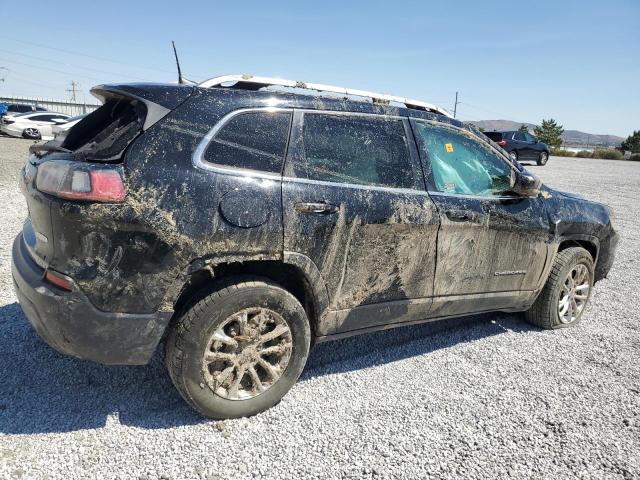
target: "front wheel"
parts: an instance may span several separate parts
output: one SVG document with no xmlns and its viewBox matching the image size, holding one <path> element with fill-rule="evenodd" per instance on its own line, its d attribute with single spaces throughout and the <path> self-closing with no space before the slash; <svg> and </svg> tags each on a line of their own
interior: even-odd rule
<svg viewBox="0 0 640 480">
<path fill-rule="evenodd" d="M 518 159 L 518 155 L 516 151 L 514 150 L 510 152 L 509 151 L 509 155 L 512 161 L 516 162 Z"/>
<path fill-rule="evenodd" d="M 27 139 L 37 140 L 41 138 L 41 135 L 38 129 L 34 128 L 28 128 L 23 131 L 23 137 Z"/>
<path fill-rule="evenodd" d="M 537 165 L 542 166 L 546 164 L 549 156 L 547 152 L 541 152 L 538 159 L 537 160 Z"/>
<path fill-rule="evenodd" d="M 524 314 L 529 322 L 546 329 L 555 329 L 567 327 L 577 324 L 581 318 L 591 294 L 594 276 L 594 266 L 592 257 L 586 250 L 580 247 L 573 247 L 562 251 L 557 254 L 550 274 L 542 291 L 531 309 Z"/>
<path fill-rule="evenodd" d="M 257 414 L 277 404 L 297 380 L 305 365 L 310 346 L 310 327 L 304 308 L 293 295 L 278 285 L 267 280 L 254 279 L 222 286 L 191 307 L 172 328 L 166 344 L 166 362 L 172 381 L 185 400 L 203 415 L 217 419 L 236 418 Z"/>
</svg>

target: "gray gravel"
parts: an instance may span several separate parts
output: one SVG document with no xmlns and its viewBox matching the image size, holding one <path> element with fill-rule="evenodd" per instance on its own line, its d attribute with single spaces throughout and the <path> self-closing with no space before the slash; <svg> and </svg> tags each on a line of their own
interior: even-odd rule
<svg viewBox="0 0 640 480">
<path fill-rule="evenodd" d="M 61 356 L 45 345 L 28 325 L 11 290 L 9 247 L 27 212 L 15 182 L 17 169 L 25 160 L 27 141 L 0 138 L 0 379 L 0 478 L 129 478 L 162 479 L 251 478 L 502 478 L 640 478 L 640 359 L 638 255 L 640 248 L 640 163 L 552 158 L 546 167 L 530 167 L 548 183 L 611 204 L 618 213 L 617 227 L 623 239 L 611 278 L 600 283 L 582 324 L 576 328 L 549 333 L 526 325 L 518 315 L 500 314 L 390 331 L 316 346 L 302 379 L 278 406 L 254 418 L 212 423 L 197 416 L 182 402 L 168 379 L 159 356 L 147 367 L 106 367 Z"/>
</svg>

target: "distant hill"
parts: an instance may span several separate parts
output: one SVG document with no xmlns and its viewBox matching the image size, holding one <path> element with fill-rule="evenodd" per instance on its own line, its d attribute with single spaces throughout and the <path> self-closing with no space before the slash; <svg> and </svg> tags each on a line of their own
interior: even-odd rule
<svg viewBox="0 0 640 480">
<path fill-rule="evenodd" d="M 614 135 L 598 134 L 591 134 L 575 130 L 565 130 L 562 136 L 563 140 L 566 145 L 593 146 L 599 145 L 606 146 L 618 146 L 625 139 Z M 507 120 L 482 120 L 470 122 L 486 131 L 497 130 L 517 130 L 524 123 Z M 532 133 L 535 126 L 534 124 L 524 122 Z"/>
</svg>

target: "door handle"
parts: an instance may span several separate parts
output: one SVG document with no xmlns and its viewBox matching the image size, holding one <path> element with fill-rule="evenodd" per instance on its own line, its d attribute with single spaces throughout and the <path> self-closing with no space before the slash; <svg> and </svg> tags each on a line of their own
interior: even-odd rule
<svg viewBox="0 0 640 480">
<path fill-rule="evenodd" d="M 294 206 L 295 210 L 300 213 L 308 213 L 327 214 L 336 213 L 340 209 L 336 206 L 325 202 L 302 202 L 300 203 L 295 203 Z"/>
<path fill-rule="evenodd" d="M 477 222 L 479 216 L 473 212 L 465 210 L 446 210 L 445 214 L 449 220 L 453 221 L 458 222 L 470 221 Z"/>
</svg>

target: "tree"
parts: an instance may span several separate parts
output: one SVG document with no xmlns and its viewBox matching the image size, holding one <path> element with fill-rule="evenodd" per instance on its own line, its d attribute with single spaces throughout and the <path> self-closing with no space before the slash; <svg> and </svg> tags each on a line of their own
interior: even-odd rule
<svg viewBox="0 0 640 480">
<path fill-rule="evenodd" d="M 519 127 L 519 131 L 523 132 L 527 132 L 527 133 L 529 132 L 529 128 L 524 124 L 523 124 Z"/>
<path fill-rule="evenodd" d="M 534 132 L 538 139 L 550 146 L 554 148 L 559 148 L 562 144 L 562 140 L 561 136 L 564 131 L 563 127 L 557 123 L 553 118 L 548 120 L 542 119 L 542 125 L 534 127 Z"/>
<path fill-rule="evenodd" d="M 622 142 L 621 147 L 622 151 L 630 151 L 633 153 L 640 153 L 640 131 L 634 131 L 632 135 L 628 136 L 627 139 Z"/>
</svg>

